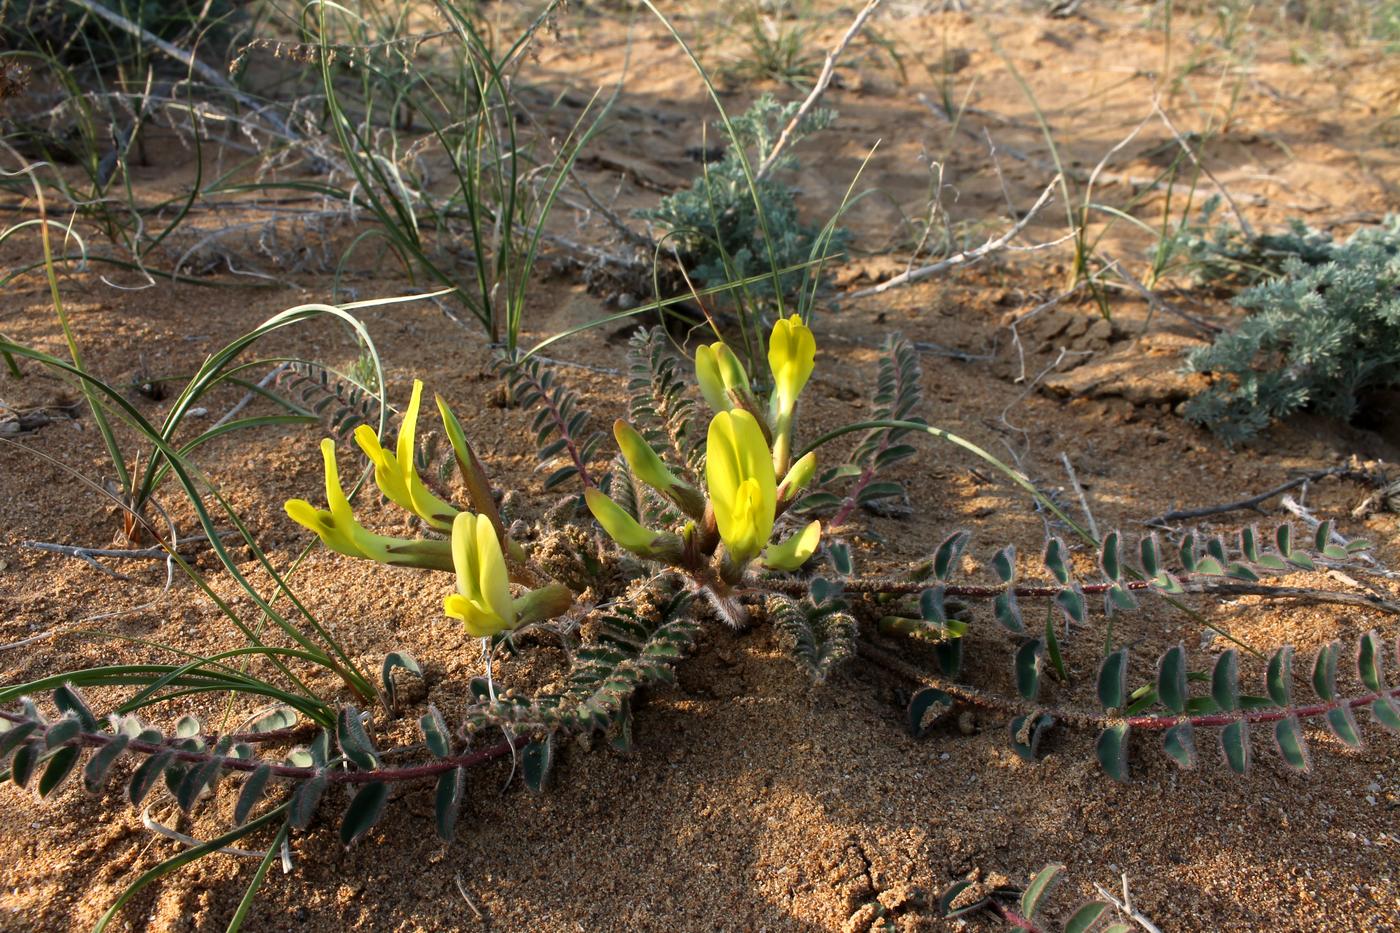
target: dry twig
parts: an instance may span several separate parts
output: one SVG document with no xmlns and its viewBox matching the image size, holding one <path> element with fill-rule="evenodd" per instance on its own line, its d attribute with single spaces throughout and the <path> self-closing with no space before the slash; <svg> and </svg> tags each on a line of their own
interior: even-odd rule
<svg viewBox="0 0 1400 933">
<path fill-rule="evenodd" d="M 880 5 L 883 0 L 868 0 L 865 6 L 856 16 L 850 26 L 836 45 L 827 53 L 822 70 L 813 89 L 781 132 L 773 147 L 754 174 L 755 181 L 761 180 L 770 173 L 784 149 L 791 141 L 798 127 L 830 85 L 833 77 L 836 61 Z"/>
<path fill-rule="evenodd" d="M 844 300 L 853 300 L 877 295 L 894 288 L 926 279 L 954 267 L 971 263 L 1006 247 L 1029 223 L 1033 218 L 1052 198 L 1052 193 L 1059 180 L 1058 174 L 1044 189 L 1035 203 L 1014 225 L 999 236 L 988 240 L 978 247 L 949 256 L 939 261 L 898 275 L 877 285 L 844 296 Z M 1040 248 L 1058 243 L 1062 239 L 1033 247 Z"/>
</svg>

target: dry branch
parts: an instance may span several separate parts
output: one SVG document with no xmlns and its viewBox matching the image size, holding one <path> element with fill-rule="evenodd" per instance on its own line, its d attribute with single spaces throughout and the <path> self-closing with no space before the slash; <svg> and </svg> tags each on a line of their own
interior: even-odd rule
<svg viewBox="0 0 1400 933">
<path fill-rule="evenodd" d="M 1051 199 L 1053 190 L 1060 180 L 1058 175 L 1048 183 L 1035 203 L 1013 226 L 999 236 L 988 240 L 978 247 L 949 256 L 937 262 L 907 271 L 877 285 L 844 296 L 844 300 L 853 300 L 877 295 L 899 286 L 916 282 L 936 275 L 950 268 L 971 263 L 1006 247 L 1029 223 L 1033 218 Z"/>
<path fill-rule="evenodd" d="M 753 175 L 756 182 L 769 174 L 796 132 L 802 120 L 806 117 L 829 86 L 833 78 L 836 61 L 878 8 L 883 0 L 868 0 L 867 4 L 856 16 L 837 44 L 827 53 L 823 67 L 812 90 L 782 131 L 773 147 Z"/>
</svg>

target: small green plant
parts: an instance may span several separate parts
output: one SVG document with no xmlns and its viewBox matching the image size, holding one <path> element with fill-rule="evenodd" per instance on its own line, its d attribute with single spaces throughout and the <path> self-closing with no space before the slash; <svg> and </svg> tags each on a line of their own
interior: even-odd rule
<svg viewBox="0 0 1400 933">
<path fill-rule="evenodd" d="M 821 56 L 810 49 L 810 40 L 813 29 L 810 9 L 793 9 L 793 4 L 781 0 L 772 4 L 753 3 L 739 15 L 739 27 L 743 52 L 730 64 L 720 70 L 721 75 L 744 81 L 774 81 L 800 89 L 809 86 L 821 68 Z"/>
<path fill-rule="evenodd" d="M 526 291 L 545 236 L 545 227 L 573 163 L 604 117 L 589 101 L 564 139 L 548 144 L 513 89 L 534 40 L 556 10 L 558 0 L 549 0 L 513 41 L 506 41 L 485 27 L 474 8 L 446 1 L 436 5 L 448 28 L 433 36 L 453 38 L 449 67 L 438 71 L 420 66 L 412 54 L 424 39 L 402 35 L 398 18 L 383 27 L 391 37 L 386 41 L 370 20 L 342 15 L 353 40 L 348 44 L 335 41 L 338 8 L 318 7 L 314 44 L 297 47 L 317 63 L 333 138 L 358 190 L 357 197 L 378 225 L 357 235 L 350 250 L 371 238 L 383 239 L 404 263 L 451 289 L 493 341 L 515 351 L 523 322 Z M 447 187 L 435 186 L 424 172 L 427 151 L 445 159 Z M 357 96 L 348 90 L 341 67 L 353 68 Z M 418 132 L 408 129 L 420 120 L 425 124 Z"/>
<path fill-rule="evenodd" d="M 783 270 L 806 265 L 818 246 L 825 257 L 841 252 L 848 238 L 842 230 L 824 230 L 802 222 L 792 187 L 775 177 L 776 170 L 793 169 L 797 162 L 784 153 L 766 176 L 756 179 L 750 167 L 762 164 L 775 145 L 782 129 L 798 111 L 798 103 L 784 105 L 764 94 L 746 112 L 727 121 L 731 136 L 723 159 L 707 167 L 690 188 L 664 198 L 657 208 L 638 212 L 641 217 L 654 221 L 665 233 L 692 277 L 708 286 L 731 283 L 769 269 Z M 830 111 L 816 109 L 799 122 L 794 141 L 829 126 L 835 115 Z M 791 294 L 810 273 L 799 268 L 780 276 L 781 292 Z M 753 296 L 773 295 L 772 283 L 760 283 L 747 288 Z"/>
<path fill-rule="evenodd" d="M 1276 420 L 1306 408 L 1348 420 L 1356 413 L 1359 393 L 1368 388 L 1390 386 L 1400 381 L 1400 234 L 1400 218 L 1392 218 L 1380 226 L 1364 228 L 1337 245 L 1297 224 L 1283 237 L 1246 241 L 1220 233 L 1215 240 L 1236 255 L 1245 250 L 1252 258 L 1245 268 L 1266 273 L 1267 263 L 1280 261 L 1281 274 L 1240 294 L 1235 303 L 1251 312 L 1238 328 L 1189 356 L 1188 370 L 1214 374 L 1215 383 L 1187 403 L 1186 416 L 1232 442 L 1248 439 Z"/>
<path fill-rule="evenodd" d="M 1336 246 L 1330 235 L 1309 228 L 1301 220 L 1293 219 L 1283 233 L 1248 235 L 1238 227 L 1216 217 L 1223 200 L 1216 194 L 1205 200 L 1198 220 L 1182 224 L 1178 229 L 1162 237 L 1156 250 L 1156 263 L 1161 266 L 1160 276 L 1188 270 L 1197 285 L 1234 289 L 1250 286 L 1282 274 L 1284 263 L 1292 257 L 1311 267 L 1332 260 Z"/>
</svg>

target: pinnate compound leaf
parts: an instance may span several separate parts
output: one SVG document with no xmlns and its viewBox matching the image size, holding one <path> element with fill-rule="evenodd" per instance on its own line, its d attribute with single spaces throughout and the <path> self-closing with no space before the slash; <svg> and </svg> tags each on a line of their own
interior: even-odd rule
<svg viewBox="0 0 1400 933">
<path fill-rule="evenodd" d="M 1383 665 L 1384 647 L 1376 631 L 1370 631 L 1360 638 L 1358 650 L 1358 670 L 1362 681 L 1372 692 L 1380 692 L 1385 689 L 1385 679 Z"/>
<path fill-rule="evenodd" d="M 1268 667 L 1266 682 L 1270 697 L 1277 706 L 1286 707 L 1291 705 L 1292 666 L 1294 650 L 1291 645 L 1285 645 L 1276 650 L 1271 657 Z"/>
<path fill-rule="evenodd" d="M 1197 755 L 1193 728 L 1189 720 L 1183 720 L 1165 731 L 1163 738 L 1164 751 L 1181 769 L 1188 770 L 1195 767 Z"/>
<path fill-rule="evenodd" d="M 1342 742 L 1353 749 L 1360 749 L 1363 744 L 1353 714 L 1349 705 L 1344 705 L 1328 711 L 1324 717 L 1329 730 Z"/>
<path fill-rule="evenodd" d="M 58 709 L 64 714 L 73 716 L 81 723 L 83 731 L 92 732 L 98 731 L 99 727 L 97 719 L 76 687 L 71 684 L 65 684 L 54 691 L 53 700 Z"/>
<path fill-rule="evenodd" d="M 32 735 L 39 727 L 39 722 L 32 720 L 26 720 L 13 725 L 0 735 L 0 761 L 4 760 L 11 752 Z"/>
<path fill-rule="evenodd" d="M 1068 619 L 1075 623 L 1082 625 L 1085 621 L 1086 611 L 1085 599 L 1078 586 L 1063 588 L 1055 594 L 1054 601 Z"/>
<path fill-rule="evenodd" d="M 38 784 L 38 791 L 41 798 L 48 798 L 58 790 L 73 771 L 79 760 L 81 753 L 81 748 L 77 746 L 65 746 L 50 756 Z"/>
<path fill-rule="evenodd" d="M 390 652 L 384 659 L 381 669 L 381 677 L 384 693 L 388 700 L 390 707 L 396 707 L 398 702 L 397 689 L 393 676 L 393 670 L 398 669 L 403 669 L 415 675 L 421 679 L 422 673 L 420 666 L 412 656 L 405 652 Z"/>
<path fill-rule="evenodd" d="M 1336 683 L 1338 660 L 1341 646 L 1339 641 L 1334 641 L 1320 649 L 1315 660 L 1312 676 L 1312 683 L 1315 691 L 1322 700 L 1330 702 L 1336 699 Z"/>
<path fill-rule="evenodd" d="M 1065 924 L 1064 933 L 1087 933 L 1109 908 L 1109 904 L 1102 902 L 1090 902 L 1078 908 Z"/>
<path fill-rule="evenodd" d="M 1160 548 L 1155 532 L 1141 539 L 1139 546 L 1140 560 L 1146 577 L 1155 579 L 1161 570 L 1160 561 Z"/>
<path fill-rule="evenodd" d="M 1121 568 L 1120 533 L 1116 530 L 1111 532 L 1105 537 L 1101 552 L 1100 565 L 1106 577 L 1110 580 L 1116 582 L 1121 579 Z"/>
<path fill-rule="evenodd" d="M 41 752 L 38 743 L 28 743 L 20 745 L 13 755 L 10 762 L 10 774 L 12 782 L 19 787 L 26 787 L 31 779 L 39 761 Z"/>
<path fill-rule="evenodd" d="M 972 881 L 962 880 L 955 883 L 945 890 L 939 898 L 938 909 L 938 916 L 947 919 L 952 919 L 974 913 L 984 908 L 988 901 L 984 898 L 973 903 L 954 908 L 954 904 L 963 892 L 972 886 Z"/>
<path fill-rule="evenodd" d="M 430 752 L 437 758 L 445 758 L 451 754 L 451 734 L 443 716 L 436 706 L 430 704 L 427 713 L 420 718 L 420 727 L 423 733 Z"/>
<path fill-rule="evenodd" d="M 992 559 L 992 566 L 999 580 L 1004 584 L 1009 584 L 1015 581 L 1015 545 L 1008 545 L 996 552 Z"/>
<path fill-rule="evenodd" d="M 959 530 L 953 533 L 940 544 L 935 554 L 933 565 L 934 573 L 938 580 L 946 582 L 957 567 L 959 559 L 970 537 L 968 532 Z"/>
<path fill-rule="evenodd" d="M 149 757 L 136 768 L 128 785 L 127 796 L 132 805 L 138 807 L 161 777 L 166 769 L 174 760 L 175 754 L 174 749 L 167 749 Z"/>
<path fill-rule="evenodd" d="M 1045 712 L 1015 717 L 1009 724 L 1010 739 L 1013 749 L 1023 760 L 1034 761 L 1039 742 L 1043 736 L 1055 723 L 1054 717 Z"/>
<path fill-rule="evenodd" d="M 994 615 L 999 624 L 1014 634 L 1023 634 L 1025 630 L 1014 590 L 1008 589 L 998 594 L 994 599 Z"/>
<path fill-rule="evenodd" d="M 288 823 L 293 829 L 304 830 L 311 824 L 328 784 L 328 779 L 324 773 L 320 773 L 297 785 L 291 797 L 288 815 Z"/>
<path fill-rule="evenodd" d="M 245 822 L 252 809 L 262 797 L 272 773 L 271 765 L 263 763 L 246 779 L 236 802 L 233 821 L 235 825 L 240 825 Z"/>
<path fill-rule="evenodd" d="M 82 724 L 79 719 L 71 715 L 66 715 L 65 717 L 51 724 L 48 728 L 44 738 L 46 748 L 50 750 L 63 746 L 78 736 L 82 731 Z"/>
<path fill-rule="evenodd" d="M 1025 641 L 1017 650 L 1014 657 L 1014 672 L 1017 689 L 1022 698 L 1028 701 L 1034 701 L 1038 696 L 1041 672 L 1044 658 L 1044 645 L 1039 639 Z"/>
<path fill-rule="evenodd" d="M 345 706 L 338 711 L 336 725 L 336 738 L 342 752 L 349 761 L 361 770 L 373 770 L 379 766 L 379 759 L 376 749 L 366 733 L 359 711 L 354 706 Z"/>
<path fill-rule="evenodd" d="M 1043 558 L 1045 566 L 1062 586 L 1068 585 L 1070 578 L 1070 569 L 1068 565 L 1068 554 L 1062 540 L 1056 536 L 1051 536 L 1047 542 Z"/>
<path fill-rule="evenodd" d="M 1217 660 L 1212 673 L 1212 697 L 1221 711 L 1231 712 L 1239 708 L 1238 672 L 1238 655 L 1236 649 L 1227 649 Z"/>
<path fill-rule="evenodd" d="M 1392 732 L 1400 733 L 1400 710 L 1393 699 L 1386 697 L 1379 697 L 1370 706 L 1373 718 L 1386 729 Z"/>
<path fill-rule="evenodd" d="M 916 738 L 923 738 L 940 721 L 947 717 L 954 708 L 955 700 L 950 694 L 936 688 L 926 687 L 917 691 L 911 699 L 906 712 L 906 727 L 911 735 Z"/>
<path fill-rule="evenodd" d="M 342 820 L 340 828 L 340 838 L 343 845 L 350 846 L 371 829 L 381 818 L 385 809 L 389 791 L 389 786 L 386 782 L 376 781 L 364 785 L 353 797 Z"/>
<path fill-rule="evenodd" d="M 89 759 L 84 768 L 83 780 L 86 791 L 90 794 L 97 794 L 106 782 L 111 769 L 131 741 L 131 736 L 120 732 L 107 744 L 96 751 Z"/>
<path fill-rule="evenodd" d="M 542 792 L 552 770 L 554 755 L 554 735 L 551 733 L 542 739 L 533 741 L 526 745 L 522 753 L 522 768 L 524 780 L 528 788 L 537 793 Z"/>
</svg>

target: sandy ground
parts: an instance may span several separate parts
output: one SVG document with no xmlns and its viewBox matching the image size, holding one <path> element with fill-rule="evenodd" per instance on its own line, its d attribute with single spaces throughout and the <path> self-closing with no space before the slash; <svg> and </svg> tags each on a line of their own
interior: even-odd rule
<svg viewBox="0 0 1400 933">
<path fill-rule="evenodd" d="M 1240 779 L 1204 741 L 1199 769 L 1181 773 L 1146 739 L 1135 747 L 1133 784 L 1114 785 L 1094 763 L 1092 733 L 1055 729 L 1033 765 L 1012 754 L 1003 716 L 973 711 L 916 742 L 900 726 L 910 683 L 857 659 L 823 688 L 811 688 L 765 625 L 739 633 L 709 623 L 674 688 L 653 690 L 637 713 L 631 754 L 568 744 L 547 794 L 526 792 L 505 761 L 474 771 L 456 844 L 436 841 L 429 788 L 397 789 L 386 819 L 350 852 L 340 848 L 333 818 L 294 838 L 292 874 L 270 876 L 246 926 L 255 930 L 934 929 L 937 894 L 960 877 L 1019 882 L 1051 860 L 1068 866 L 1043 920 L 1056 921 L 1126 873 L 1136 905 L 1163 930 L 1393 930 L 1400 908 L 1395 868 L 1400 742 L 1367 722 L 1365 750 L 1350 753 L 1312 726 L 1313 773 L 1296 775 L 1258 738 L 1254 770 Z M 878 254 L 909 249 L 899 216 L 927 210 L 928 157 L 944 161 L 948 216 L 974 243 L 1001 226 L 1006 198 L 1027 206 L 1052 175 L 1033 112 L 993 48 L 992 36 L 1034 89 L 1068 164 L 1088 169 L 1147 116 L 1164 67 L 1200 58 L 1166 105 L 1181 131 L 1226 126 L 1206 150 L 1209 166 L 1259 228 L 1296 216 L 1343 231 L 1395 204 L 1396 65 L 1376 48 L 1277 34 L 1256 36 L 1244 61 L 1210 44 L 1210 20 L 1179 25 L 1171 56 L 1141 10 L 1071 19 L 991 18 L 912 12 L 906 4 L 877 23 L 903 56 L 905 76 L 868 48 L 826 101 L 842 115 L 825 142 L 800 151 L 803 203 L 818 210 L 839 197 L 872 143 L 883 140 L 863 182 L 890 195 L 862 200 L 849 216 L 858 258 L 836 274 L 840 288 L 863 286 L 902 267 Z M 924 418 L 1018 461 L 1029 475 L 1075 505 L 1059 455 L 1069 454 L 1099 526 L 1139 533 L 1142 520 L 1167 508 L 1228 501 L 1345 460 L 1400 459 L 1400 437 L 1302 416 L 1235 453 L 1173 413 L 1188 389 L 1175 368 L 1200 335 L 1180 319 L 1115 294 L 1108 324 L 1093 305 L 1068 302 L 1008 330 L 1015 319 L 1061 289 L 1063 249 L 1020 255 L 872 299 L 822 303 L 814 323 L 821 353 L 804 412 L 804 435 L 869 416 L 880 339 L 893 330 L 923 344 Z M 0 450 L 0 644 L 58 630 L 58 635 L 3 652 L 5 684 L 143 655 L 103 632 L 209 652 L 238 642 L 227 621 L 186 582 L 165 589 L 159 568 L 135 566 L 118 582 L 80 563 L 18 546 L 25 539 L 105 546 L 116 520 L 89 484 L 107 475 L 91 417 L 53 421 Z M 648 22 L 585 9 L 565 18 L 538 58 L 542 86 L 592 87 L 619 78 L 618 49 L 631 36 L 627 91 L 585 174 L 631 209 L 691 176 L 706 105 L 681 54 Z M 12 824 L 0 837 L 0 927 L 17 930 L 86 930 L 128 883 L 179 847 L 148 832 L 114 788 L 94 800 L 73 785 L 45 804 L 8 786 L 0 792 Z M 69 275 L 61 283 L 88 366 L 112 380 L 191 372 L 208 352 L 287 306 L 329 299 L 329 276 L 303 270 L 277 290 L 219 289 L 186 284 L 133 292 L 107 288 L 93 275 Z M 427 702 L 459 709 L 481 664 L 477 647 L 439 609 L 448 578 L 356 563 L 318 548 L 293 579 L 300 597 L 371 667 L 389 650 L 409 650 L 425 666 L 427 688 L 398 721 L 375 720 L 381 743 L 414 742 L 410 725 Z M 542 493 L 525 411 L 500 406 L 490 350 L 428 303 L 369 310 L 363 317 L 386 361 L 389 396 L 402 404 L 414 376 L 451 400 L 498 485 L 518 491 L 512 516 L 535 526 L 559 497 Z M 955 527 L 973 530 L 967 579 L 989 578 L 984 562 L 1003 544 L 1038 553 L 1043 521 L 1014 489 L 956 448 L 930 445 L 895 473 L 911 493 L 908 518 L 862 515 L 849 534 L 862 569 L 896 569 L 925 557 Z M 267 429 L 212 442 L 197 459 L 282 566 L 305 540 L 280 509 L 285 498 L 321 496 L 315 430 Z M 1394 617 L 1358 608 L 1191 599 L 1210 622 L 1262 652 L 1292 642 L 1301 653 L 1375 629 L 1394 643 Z M 226 925 L 253 869 L 247 858 L 208 858 L 139 896 L 121 920 L 130 929 L 206 930 Z M 1156 605 L 1116 620 L 1116 638 L 1133 649 L 1135 683 L 1164 648 L 1184 642 L 1200 670 L 1223 644 L 1189 617 Z M 1331 479 L 1308 489 L 1307 505 L 1375 543 L 1382 563 L 1400 563 L 1400 524 L 1394 514 L 1349 517 L 1365 487 Z M 555 276 L 532 292 L 526 339 L 532 342 L 612 309 L 570 276 Z M 0 324 L 9 337 L 60 354 L 63 347 L 42 280 L 30 276 L 9 288 Z M 1105 621 L 1097 613 L 1063 645 L 1071 682 L 1046 686 L 1048 703 L 1089 706 Z M 967 643 L 966 681 L 1009 695 L 1011 643 L 980 608 Z M 355 349 L 340 328 L 315 325 L 276 336 L 262 348 L 349 366 Z M 25 380 L 3 382 L 3 406 L 17 412 L 72 404 L 72 387 L 28 365 Z M 230 781 L 189 819 L 158 798 L 151 817 L 203 838 L 225 827 L 236 795 Z M 590 369 L 561 368 L 602 425 L 625 412 L 620 378 Z M 556 355 L 594 367 L 622 367 L 626 331 L 598 329 L 555 347 Z M 546 644 L 495 666 L 497 681 L 530 690 L 561 670 L 563 652 Z M 1120 178 L 1150 176 L 1168 130 L 1151 121 L 1107 169 Z M 1143 243 L 1120 224 L 1103 241 L 1105 251 L 1140 267 Z M 1224 299 L 1196 293 L 1173 297 L 1193 313 L 1228 320 Z M 355 279 L 360 296 L 411 293 L 412 284 L 383 276 Z M 956 128 L 927 107 L 948 89 L 969 107 Z M 367 505 L 366 522 L 387 533 L 410 533 L 400 514 Z M 1025 243 L 1061 235 L 1062 205 L 1039 217 Z M 251 608 L 207 556 L 200 565 L 245 614 Z M 1208 530 L 1279 519 L 1275 501 L 1267 516 L 1223 515 Z M 33 243 L 3 245 L 6 266 L 33 258 Z M 161 500 L 188 528 L 188 511 L 171 488 Z M 212 418 L 238 400 L 229 390 L 208 400 Z M 1100 198 L 1122 205 L 1130 191 L 1108 183 Z M 988 160 L 985 129 L 1001 153 L 1001 177 Z M 150 169 L 153 192 L 180 173 Z M 1244 662 L 1243 682 L 1261 684 L 1260 665 Z M 152 418 L 169 403 L 132 398 Z M 833 14 L 821 42 L 839 34 L 845 18 Z M 1337 580 L 1299 575 L 1301 584 L 1337 588 Z M 1138 208 L 1152 219 L 1160 194 Z"/>
</svg>

